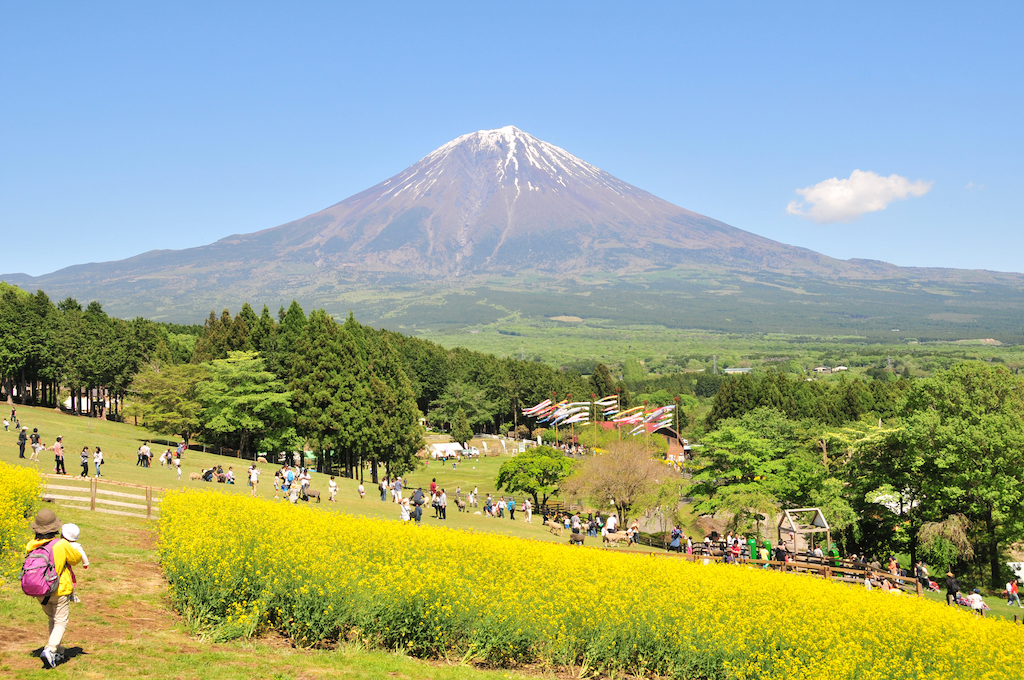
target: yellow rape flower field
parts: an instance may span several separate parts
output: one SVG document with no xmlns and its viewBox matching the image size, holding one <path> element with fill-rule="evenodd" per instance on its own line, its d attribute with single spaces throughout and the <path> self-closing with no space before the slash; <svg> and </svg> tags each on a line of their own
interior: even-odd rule
<svg viewBox="0 0 1024 680">
<path fill-rule="evenodd" d="M 31 535 L 25 518 L 33 514 L 38 503 L 41 487 L 41 477 L 35 470 L 0 462 L 0 522 L 0 584 L 6 579 L 17 577 L 22 564 L 23 547 Z"/>
<path fill-rule="evenodd" d="M 174 604 L 191 623 L 216 639 L 243 637 L 274 629 L 307 646 L 343 638 L 383 649 L 401 649 L 418 656 L 473 660 L 499 666 L 550 664 L 689 678 L 866 678 L 1021 678 L 1024 672 L 1015 656 L 1024 640 L 1024 629 L 1004 621 L 984 620 L 931 602 L 809 578 L 734 566 L 693 564 L 672 557 L 613 553 L 508 537 L 347 516 L 215 492 L 184 492 L 165 497 L 160 524 L 160 556 Z"/>
</svg>

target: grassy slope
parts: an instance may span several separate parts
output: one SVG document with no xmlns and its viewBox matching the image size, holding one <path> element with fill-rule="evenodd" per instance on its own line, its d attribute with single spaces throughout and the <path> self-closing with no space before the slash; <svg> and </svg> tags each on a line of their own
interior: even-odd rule
<svg viewBox="0 0 1024 680">
<path fill-rule="evenodd" d="M 0 676 L 20 678 L 128 678 L 141 677 L 225 680 L 257 678 L 426 678 L 434 680 L 461 680 L 511 677 L 508 672 L 492 672 L 463 666 L 425 663 L 395 654 L 363 651 L 343 646 L 336 651 L 295 649 L 279 638 L 272 637 L 253 642 L 212 643 L 189 633 L 180 618 L 169 608 L 155 549 L 155 523 L 54 506 L 63 521 L 72 521 L 82 526 L 82 542 L 89 552 L 91 568 L 76 572 L 82 604 L 72 605 L 70 625 L 64 641 L 71 659 L 54 671 L 44 671 L 38 654 L 46 638 L 46 620 L 35 600 L 22 595 L 13 583 L 0 590 Z"/>
<path fill-rule="evenodd" d="M 101 471 L 106 479 L 171 489 L 186 488 L 214 488 L 229 493 L 250 493 L 244 481 L 235 486 L 189 481 L 188 473 L 216 465 L 233 466 L 236 476 L 244 480 L 244 473 L 251 461 L 213 454 L 190 451 L 184 455 L 182 481 L 178 481 L 174 470 L 161 468 L 157 462 L 149 469 L 136 466 L 136 451 L 142 442 L 152 437 L 162 438 L 133 425 L 72 416 L 41 408 L 17 407 L 21 423 L 29 428 L 38 427 L 44 443 L 51 445 L 57 435 L 63 435 L 66 448 L 66 469 L 72 476 L 80 473 L 78 454 L 83 446 L 101 446 L 107 460 Z M 508 458 L 500 456 L 467 461 L 453 471 L 451 466 L 433 462 L 408 476 L 411 486 L 427 488 L 433 478 L 453 496 L 457 486 L 461 486 L 464 494 L 477 485 L 481 493 L 495 493 L 494 482 L 499 466 Z M 327 476 L 314 472 L 311 487 L 323 493 L 322 509 L 331 511 L 394 519 L 399 517 L 397 505 L 382 501 L 366 473 L 366 498 L 358 498 L 357 481 L 339 478 L 338 502 L 327 503 Z M 542 527 L 539 518 L 529 525 L 522 521 L 518 512 L 515 522 L 504 519 L 489 519 L 471 512 L 459 513 L 451 502 L 445 524 L 453 528 L 478 530 L 564 543 L 568 538 L 552 535 Z M 0 460 L 32 466 L 42 472 L 53 472 L 53 454 L 41 451 L 39 464 L 17 458 L 16 432 L 0 433 Z M 275 496 L 271 479 L 276 465 L 262 465 L 262 481 L 258 487 L 259 495 L 271 499 Z M 424 508 L 424 522 L 436 523 L 431 508 Z M 162 445 L 151 444 L 156 456 L 165 449 Z M 634 547 L 622 550 L 644 551 L 648 548 Z M 493 448 L 493 439 L 487 444 Z"/>
</svg>

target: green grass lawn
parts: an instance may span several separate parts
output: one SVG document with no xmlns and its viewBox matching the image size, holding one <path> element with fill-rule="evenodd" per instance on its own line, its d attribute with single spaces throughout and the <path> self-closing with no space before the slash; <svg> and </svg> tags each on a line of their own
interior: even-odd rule
<svg viewBox="0 0 1024 680">
<path fill-rule="evenodd" d="M 985 616 L 991 618 L 1013 620 L 1015 615 L 1020 619 L 1024 619 L 1024 608 L 1020 608 L 1016 606 L 1008 606 L 1005 599 L 996 593 L 995 595 L 984 595 L 985 602 L 991 609 L 985 612 Z M 923 597 L 944 605 L 946 604 L 946 598 L 943 581 L 937 581 L 942 589 L 940 593 L 930 592 L 926 592 Z M 973 616 L 973 614 L 967 607 L 959 607 L 967 615 Z"/>
<path fill-rule="evenodd" d="M 29 428 L 38 427 L 44 443 L 50 446 L 58 435 L 63 436 L 67 472 L 74 476 L 80 474 L 79 453 L 83 446 L 101 446 L 107 461 L 102 468 L 103 479 L 157 487 L 170 490 L 185 488 L 214 489 L 228 493 L 249 493 L 244 474 L 252 461 L 189 450 L 182 458 L 182 480 L 178 480 L 174 468 L 162 468 L 156 460 L 151 468 L 137 467 L 137 449 L 145 440 L 166 441 L 164 437 L 133 425 L 70 415 L 43 408 L 17 407 L 21 423 Z M 462 487 L 463 498 L 476 485 L 482 496 L 488 492 L 501 496 L 494 483 L 500 465 L 510 457 L 499 455 L 464 461 L 453 470 L 450 463 L 430 462 L 407 476 L 410 492 L 418 486 L 427 489 L 432 478 L 454 498 L 456 487 Z M 516 512 L 516 521 L 490 518 L 476 514 L 484 505 L 461 514 L 450 500 L 446 521 L 436 520 L 430 507 L 424 507 L 424 522 L 442 524 L 453 528 L 476 530 L 564 543 L 569 537 L 554 535 L 542 527 L 540 517 L 535 517 L 532 524 L 525 524 L 522 512 Z M 321 491 L 323 500 L 319 505 L 323 510 L 399 520 L 398 505 L 379 501 L 379 490 L 371 483 L 368 469 L 365 473 L 366 497 L 359 499 L 357 481 L 338 477 L 339 491 L 337 503 L 327 503 L 327 475 L 312 473 L 311 488 Z M 40 452 L 40 463 L 19 459 L 15 431 L 0 433 L 0 460 L 34 467 L 41 472 L 52 473 L 54 465 L 52 452 Z M 240 482 L 235 485 L 213 484 L 188 480 L 189 473 L 217 465 L 232 466 Z M 274 497 L 272 478 L 277 465 L 262 465 L 262 480 L 258 487 L 259 496 L 270 499 Z M 156 458 L 167 447 L 155 444 L 150 444 Z M 652 550 L 642 546 L 613 549 L 643 552 Z M 586 544 L 600 545 L 600 538 L 590 538 Z M 474 444 L 483 451 L 482 440 L 474 440 Z M 488 440 L 488 446 L 493 452 L 495 440 Z"/>
</svg>

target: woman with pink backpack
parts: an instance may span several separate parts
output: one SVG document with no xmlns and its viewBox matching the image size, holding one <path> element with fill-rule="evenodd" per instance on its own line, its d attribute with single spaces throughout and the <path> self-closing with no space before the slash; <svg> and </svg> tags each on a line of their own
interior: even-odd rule
<svg viewBox="0 0 1024 680">
<path fill-rule="evenodd" d="M 21 577 L 23 593 L 36 597 L 48 619 L 49 638 L 40 655 L 47 668 L 53 668 L 63 660 L 63 648 L 60 644 L 69 621 L 70 604 L 74 590 L 74 576 L 71 568 L 82 562 L 82 556 L 69 541 L 61 537 L 62 523 L 51 509 L 45 508 L 38 512 L 30 527 L 36 536 L 26 544 L 26 556 Z"/>
</svg>

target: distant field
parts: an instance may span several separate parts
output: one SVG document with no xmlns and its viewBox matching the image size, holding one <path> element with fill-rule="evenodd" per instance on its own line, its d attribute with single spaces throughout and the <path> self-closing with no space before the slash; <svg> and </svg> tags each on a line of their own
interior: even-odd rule
<svg viewBox="0 0 1024 680">
<path fill-rule="evenodd" d="M 503 321 L 464 328 L 439 331 L 423 331 L 420 335 L 448 347 L 460 346 L 501 356 L 515 356 L 578 369 L 586 375 L 597 362 L 620 366 L 627 357 L 644 362 L 645 370 L 653 372 L 711 371 L 716 364 L 720 371 L 725 367 L 779 368 L 793 371 L 810 370 L 819 365 L 848 367 L 855 373 L 874 367 L 885 367 L 890 357 L 902 367 L 909 366 L 914 375 L 926 375 L 957 360 L 974 359 L 1007 363 L 1012 368 L 1024 367 L 1024 345 L 985 344 L 980 337 L 966 337 L 961 341 L 922 342 L 900 338 L 898 334 L 880 340 L 861 336 L 798 335 L 789 333 L 742 334 L 668 328 L 664 326 L 622 326 L 589 319 L 579 323 L 566 323 L 543 318 L 511 317 Z"/>
<path fill-rule="evenodd" d="M 411 333 L 437 333 L 511 324 L 520 319 L 552 320 L 552 327 L 569 328 L 578 317 L 587 325 L 618 327 L 662 327 L 668 329 L 706 329 L 713 332 L 752 335 L 777 334 L 817 337 L 854 337 L 873 342 L 952 340 L 990 337 L 1005 343 L 1024 342 L 1024 326 L 1019 322 L 1024 309 L 1024 292 L 1016 284 L 990 283 L 932 282 L 908 280 L 831 280 L 763 273 L 744 273 L 681 268 L 626 276 L 597 278 L 583 282 L 561 281 L 547 276 L 531 281 L 524 273 L 514 278 L 472 279 L 459 289 L 418 286 L 377 290 L 373 298 L 347 293 L 342 301 L 316 301 L 332 313 L 345 314 L 351 308 L 362 322 Z"/>
</svg>

